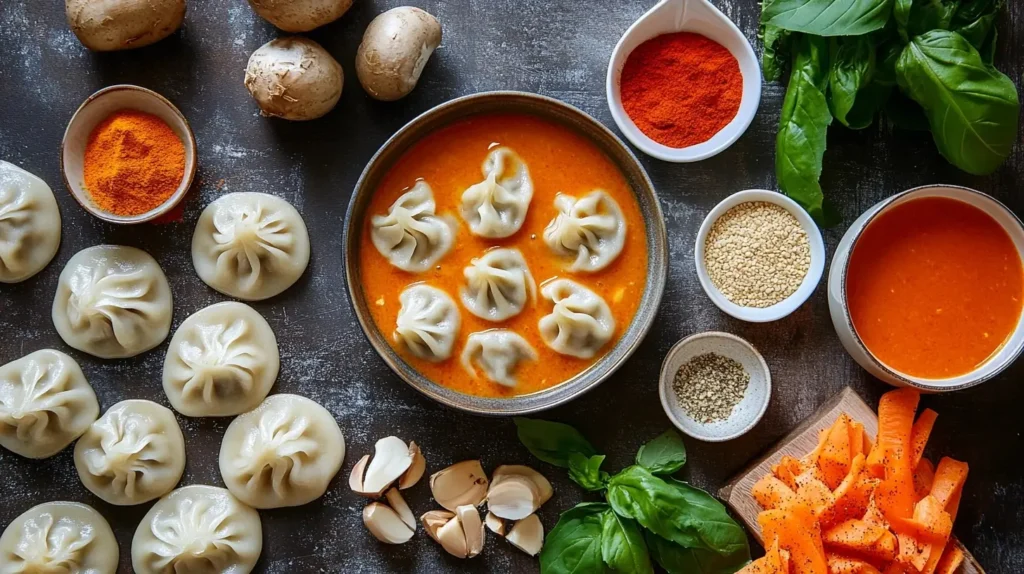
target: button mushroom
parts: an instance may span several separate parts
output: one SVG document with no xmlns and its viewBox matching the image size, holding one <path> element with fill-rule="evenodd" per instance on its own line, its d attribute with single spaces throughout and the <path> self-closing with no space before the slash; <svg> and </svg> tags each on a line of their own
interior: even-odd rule
<svg viewBox="0 0 1024 574">
<path fill-rule="evenodd" d="M 338 19 L 351 7 L 353 0 L 249 0 L 250 5 L 258 15 L 280 29 L 289 32 L 304 32 L 309 31 Z"/>
<path fill-rule="evenodd" d="M 362 86 L 371 97 L 384 101 L 394 101 L 406 96 L 414 89 L 427 62 L 442 40 L 442 27 L 434 16 L 418 8 L 405 6 L 392 9 L 377 16 L 367 28 L 356 53 L 356 72 Z"/>
<path fill-rule="evenodd" d="M 343 70 L 336 60 L 316 42 L 303 37 L 286 37 L 273 40 L 257 49 L 250 57 L 246 70 L 244 84 L 259 106 L 263 115 L 299 121 L 319 118 L 334 108 L 341 96 L 343 85 Z"/>
</svg>

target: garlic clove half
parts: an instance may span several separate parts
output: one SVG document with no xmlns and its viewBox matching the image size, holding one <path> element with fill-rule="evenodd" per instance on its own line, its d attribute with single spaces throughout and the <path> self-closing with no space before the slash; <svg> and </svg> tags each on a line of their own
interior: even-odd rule
<svg viewBox="0 0 1024 574">
<path fill-rule="evenodd" d="M 455 464 L 433 474 L 430 478 L 430 488 L 435 499 L 443 508 L 453 511 L 460 506 L 470 504 L 478 507 L 486 498 L 489 484 L 485 473 L 479 460 L 467 460 Z"/>
<path fill-rule="evenodd" d="M 426 469 L 426 460 L 417 444 L 414 442 L 409 442 L 409 449 L 412 459 L 412 465 L 400 476 L 398 485 L 401 490 L 407 489 L 415 485 L 422 477 Z"/>
<path fill-rule="evenodd" d="M 362 488 L 364 492 L 376 492 L 378 496 L 411 467 L 413 457 L 407 444 L 397 437 L 390 436 L 378 440 L 375 446 L 375 453 L 366 470 L 363 480 Z"/>
<path fill-rule="evenodd" d="M 389 544 L 403 544 L 412 538 L 414 531 L 393 509 L 381 503 L 373 502 L 363 509 L 363 522 L 372 535 L 380 541 Z"/>
<path fill-rule="evenodd" d="M 485 532 L 484 525 L 480 517 L 479 509 L 473 505 L 463 505 L 456 508 L 456 515 L 462 524 L 466 539 L 467 549 L 467 557 L 472 558 L 478 555 L 483 549 L 485 538 Z"/>
<path fill-rule="evenodd" d="M 553 489 L 549 481 L 541 474 L 528 466 L 522 465 L 501 465 L 492 472 L 491 487 L 492 488 L 503 480 L 511 476 L 521 476 L 529 479 L 534 485 L 539 495 L 538 507 L 547 502 L 553 496 Z"/>
<path fill-rule="evenodd" d="M 500 537 L 505 535 L 506 527 L 504 519 L 498 517 L 489 511 L 486 516 L 484 522 L 487 528 Z"/>
<path fill-rule="evenodd" d="M 536 556 L 541 550 L 543 545 L 544 533 L 543 526 L 536 514 L 531 515 L 515 523 L 507 535 L 506 540 L 517 548 L 531 556 Z"/>
<path fill-rule="evenodd" d="M 491 487 L 487 496 L 488 510 L 499 518 L 510 520 L 521 520 L 534 513 L 540 506 L 540 496 L 532 480 L 526 477 L 517 475 L 505 476 L 502 481 Z"/>
<path fill-rule="evenodd" d="M 379 498 L 381 492 L 369 492 L 363 489 L 363 478 L 366 467 L 370 459 L 370 455 L 365 455 L 354 465 L 349 478 L 349 485 L 351 490 L 358 494 L 372 498 Z"/>
<path fill-rule="evenodd" d="M 455 517 L 454 513 L 443 510 L 433 510 L 426 513 L 421 516 L 421 522 L 427 534 L 437 542 L 440 542 L 437 536 L 437 531 L 449 521 Z"/>
<path fill-rule="evenodd" d="M 448 521 L 436 530 L 436 539 L 448 553 L 459 558 L 466 558 L 468 555 L 468 547 L 465 532 L 460 519 L 456 516 Z"/>
<path fill-rule="evenodd" d="M 390 506 L 400 518 L 411 530 L 415 531 L 416 525 L 416 519 L 408 505 L 397 488 L 391 488 L 384 494 L 385 498 Z"/>
</svg>

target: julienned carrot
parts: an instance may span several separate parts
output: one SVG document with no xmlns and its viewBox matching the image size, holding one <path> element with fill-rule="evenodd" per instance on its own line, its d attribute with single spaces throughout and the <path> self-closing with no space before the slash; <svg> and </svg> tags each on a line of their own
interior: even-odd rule
<svg viewBox="0 0 1024 574">
<path fill-rule="evenodd" d="M 778 538 L 780 548 L 789 552 L 792 574 L 828 574 L 828 569 L 822 540 L 818 524 L 809 505 L 798 500 L 782 509 L 768 510 L 760 513 L 758 519 L 765 540 Z"/>
<path fill-rule="evenodd" d="M 959 548 L 954 546 L 949 546 L 943 554 L 935 571 L 936 574 L 954 574 L 963 562 L 965 558 L 964 552 Z"/>
<path fill-rule="evenodd" d="M 833 492 L 832 504 L 826 510 L 821 517 L 822 523 L 827 526 L 840 521 L 862 515 L 865 510 L 872 491 L 877 483 L 873 484 L 869 490 L 863 488 L 863 480 L 874 480 L 862 475 L 865 464 L 865 454 L 857 454 L 850 463 L 848 473 Z"/>
<path fill-rule="evenodd" d="M 804 470 L 803 464 L 797 459 L 788 455 L 782 457 L 780 461 L 772 467 L 772 473 L 793 490 L 797 489 L 796 479 Z"/>
<path fill-rule="evenodd" d="M 898 389 L 884 394 L 880 399 L 878 411 L 878 435 L 875 446 L 868 458 L 868 468 L 879 477 L 884 476 L 884 470 L 887 465 L 886 460 L 893 450 L 905 452 L 908 447 L 914 421 L 914 417 L 919 401 L 919 393 L 912 389 Z"/>
<path fill-rule="evenodd" d="M 823 446 L 820 450 L 816 462 L 821 471 L 826 485 L 831 489 L 836 489 L 848 472 L 852 456 L 850 421 L 849 417 L 843 412 L 826 434 Z"/>
<path fill-rule="evenodd" d="M 752 495 L 761 507 L 767 509 L 780 508 L 780 507 L 796 498 L 796 493 L 787 485 L 772 474 L 765 474 L 754 486 L 751 491 Z"/>
<path fill-rule="evenodd" d="M 870 450 L 870 441 L 867 437 L 862 422 L 852 421 L 849 424 L 849 429 L 851 449 L 851 460 L 858 454 L 864 454 L 866 457 Z"/>
<path fill-rule="evenodd" d="M 924 409 L 919 415 L 917 420 L 913 425 L 911 432 L 911 450 L 913 454 L 912 462 L 915 467 L 921 459 L 925 448 L 935 424 L 938 415 L 933 409 Z"/>
<path fill-rule="evenodd" d="M 958 502 L 959 496 L 965 483 L 969 468 L 966 463 L 947 457 L 943 457 L 936 468 L 931 494 L 949 511 L 954 504 Z M 955 511 L 950 513 L 955 520 Z"/>
<path fill-rule="evenodd" d="M 914 417 L 919 401 L 919 393 L 911 389 L 900 389 L 886 393 L 881 399 L 879 409 L 879 439 L 876 447 L 876 451 L 882 451 L 882 460 L 884 467 L 884 478 L 874 493 L 880 509 L 890 522 L 900 519 L 910 519 L 913 514 L 915 502 L 913 476 L 912 454 L 910 450 L 910 443 Z M 868 465 L 871 466 L 872 462 L 869 457 Z"/>
<path fill-rule="evenodd" d="M 915 494 L 919 500 L 930 493 L 934 482 L 935 474 L 935 466 L 928 458 L 921 458 L 916 467 L 913 475 L 915 490 Z"/>
<path fill-rule="evenodd" d="M 827 557 L 828 570 L 829 574 L 882 574 L 879 570 L 867 562 L 855 558 L 843 556 L 835 554 L 828 554 Z"/>
<path fill-rule="evenodd" d="M 789 574 L 790 570 L 790 559 L 788 551 L 780 549 L 778 539 L 776 536 L 772 545 L 766 548 L 766 554 L 761 558 L 752 562 L 742 569 L 736 574 Z"/>
<path fill-rule="evenodd" d="M 886 563 L 895 559 L 897 548 L 896 538 L 885 526 L 868 522 L 863 520 L 851 519 L 833 527 L 823 533 L 823 541 L 827 549 L 832 549 L 844 554 L 851 553 L 865 556 L 882 563 Z"/>
</svg>

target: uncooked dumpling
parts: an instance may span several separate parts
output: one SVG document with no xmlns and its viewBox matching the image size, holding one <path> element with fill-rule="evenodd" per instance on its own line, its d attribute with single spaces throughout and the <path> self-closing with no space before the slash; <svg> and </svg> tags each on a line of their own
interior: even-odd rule
<svg viewBox="0 0 1024 574">
<path fill-rule="evenodd" d="M 177 484 L 183 472 L 185 463 L 184 437 L 172 412 L 167 408 L 148 400 L 125 400 L 114 405 L 83 434 L 76 444 L 74 454 L 75 467 L 83 484 L 95 495 L 113 505 L 136 505 L 152 500 L 170 492 Z"/>
<path fill-rule="evenodd" d="M 454 234 L 451 222 L 435 214 L 436 206 L 432 188 L 423 180 L 416 182 L 412 189 L 400 196 L 389 209 L 387 215 L 375 215 L 372 219 L 371 239 L 375 247 L 392 265 L 408 272 L 419 273 L 428 270 L 450 251 L 454 243 Z"/>
<path fill-rule="evenodd" d="M 125 358 L 135 356 L 160 344 L 169 332 L 172 315 L 172 297 L 166 276 L 155 260 L 144 251 L 131 247 L 111 245 L 100 245 L 81 250 L 69 260 L 60 276 L 52 309 L 52 320 L 62 339 L 72 347 L 101 358 Z"/>
<path fill-rule="evenodd" d="M 460 327 L 461 317 L 455 303 L 449 295 L 442 290 L 423 284 L 416 284 L 405 289 L 400 296 L 401 307 L 398 314 L 396 329 L 393 336 L 396 343 L 404 346 L 417 357 L 430 361 L 439 362 L 449 358 Z"/>
<path fill-rule="evenodd" d="M 341 429 L 330 412 L 312 400 L 298 395 L 278 394 L 269 397 L 255 409 L 239 416 L 228 426 L 220 449 L 219 464 L 222 477 L 229 490 L 243 502 L 259 509 L 303 505 L 323 495 L 332 479 L 341 467 L 345 452 L 345 444 Z"/>
<path fill-rule="evenodd" d="M 136 530 L 131 546 L 132 564 L 136 574 L 246 574 L 252 571 L 262 551 L 262 526 L 258 512 L 240 501 L 226 489 L 202 485 L 192 485 L 177 489 L 160 499 L 147 513 Z"/>
<path fill-rule="evenodd" d="M 574 259 L 568 269 L 578 272 L 593 272 L 603 269 L 616 259 L 623 249 L 625 241 L 626 225 L 621 209 L 612 197 L 602 190 L 596 190 L 579 199 L 565 194 L 559 194 L 554 201 L 558 214 L 545 229 L 543 236 L 546 244 L 558 255 Z"/>
<path fill-rule="evenodd" d="M 51 189 L 42 179 L 8 162 L 0 161 L 0 283 L 16 283 L 27 279 L 41 271 L 54 257 L 59 247 L 61 236 L 61 219 L 58 207 Z"/>
<path fill-rule="evenodd" d="M 212 202 L 202 213 L 197 223 L 192 242 L 192 258 L 197 274 L 210 287 L 227 295 L 245 300 L 263 300 L 281 293 L 297 281 L 307 267 L 310 255 L 310 244 L 307 229 L 301 216 L 293 206 L 281 198 L 262 193 L 245 192 L 227 194 Z"/>
<path fill-rule="evenodd" d="M 482 257 L 473 259 L 470 265 L 463 270 L 467 285 L 460 292 L 462 303 L 472 314 L 489 321 L 500 322 L 519 314 L 528 302 L 536 297 L 536 285 L 525 260 L 519 250 L 506 248 L 488 250 Z"/>
<path fill-rule="evenodd" d="M 585 359 L 592 358 L 606 344 L 611 340 L 615 330 L 615 322 L 607 303 L 599 295 L 577 283 L 567 279 L 555 279 L 542 286 L 541 295 L 555 305 L 552 312 L 540 319 L 539 326 L 541 337 L 548 346 L 559 353 Z"/>
<path fill-rule="evenodd" d="M 266 320 L 250 306 L 237 302 L 223 302 L 206 307 L 187 318 L 177 329 L 170 342 L 163 369 L 163 388 L 173 408 L 186 416 L 223 416 L 236 415 L 253 409 L 267 396 L 276 379 L 279 369 L 279 351 L 275 335 Z"/>
<path fill-rule="evenodd" d="M 477 377 L 476 367 L 480 368 L 489 380 L 508 387 L 515 387 L 517 383 L 515 376 L 515 371 L 521 361 L 538 359 L 537 353 L 523 337 L 512 331 L 503 329 L 494 329 L 470 334 L 461 356 L 462 365 L 472 376 Z"/>
<path fill-rule="evenodd" d="M 30 458 L 46 458 L 62 450 L 87 430 L 100 413 L 96 396 L 78 364 L 70 356 L 55 350 L 40 350 L 0 367 L 0 445 L 17 454 Z"/>
<path fill-rule="evenodd" d="M 13 520 L 0 537 L 0 574 L 115 574 L 119 559 L 119 548 L 111 528 L 102 515 L 88 505 L 75 502 L 58 501 L 46 503 L 33 507 Z"/>
<path fill-rule="evenodd" d="M 533 182 L 526 165 L 516 153 L 507 147 L 497 147 L 489 152 L 482 166 L 484 180 L 466 189 L 462 196 L 462 215 L 475 235 L 488 238 L 504 238 L 515 234 L 523 225 L 533 194 Z"/>
</svg>

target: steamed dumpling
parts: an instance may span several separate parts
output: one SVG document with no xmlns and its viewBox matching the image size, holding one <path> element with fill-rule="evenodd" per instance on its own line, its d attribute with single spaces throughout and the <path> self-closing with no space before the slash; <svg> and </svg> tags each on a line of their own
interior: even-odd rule
<svg viewBox="0 0 1024 574">
<path fill-rule="evenodd" d="M 516 387 L 515 371 L 521 361 L 538 359 L 537 353 L 523 337 L 513 331 L 501 329 L 496 329 L 470 334 L 461 356 L 462 365 L 473 377 L 477 376 L 477 365 L 489 380 L 508 387 Z"/>
<path fill-rule="evenodd" d="M 132 565 L 136 574 L 162 574 L 177 573 L 200 574 L 246 574 L 252 571 L 262 551 L 262 526 L 258 512 L 241 502 L 226 489 L 202 485 L 192 485 L 177 489 L 160 499 L 147 513 L 136 530 L 131 547 Z"/>
<path fill-rule="evenodd" d="M 404 346 L 417 357 L 430 361 L 439 362 L 449 358 L 460 327 L 461 319 L 459 311 L 451 297 L 442 290 L 423 284 L 415 284 L 405 289 L 399 297 L 401 305 L 397 319 L 397 325 L 393 336 L 396 343 Z"/>
<path fill-rule="evenodd" d="M 101 358 L 125 358 L 135 356 L 160 344 L 169 332 L 172 315 L 172 297 L 166 276 L 155 260 L 144 251 L 131 247 L 111 245 L 100 245 L 81 250 L 69 260 L 60 276 L 52 309 L 52 320 L 62 339 L 72 347 Z"/>
<path fill-rule="evenodd" d="M 255 508 L 263 509 L 302 505 L 321 497 L 341 466 L 345 452 L 345 443 L 341 429 L 330 412 L 316 402 L 298 395 L 278 394 L 269 397 L 255 409 L 235 418 L 225 432 L 219 455 L 220 472 L 227 487 L 238 499 Z"/>
<path fill-rule="evenodd" d="M 462 303 L 472 314 L 489 321 L 500 322 L 519 314 L 528 302 L 536 297 L 536 286 L 525 260 L 519 250 L 506 248 L 491 249 L 481 257 L 473 259 L 470 265 L 463 270 L 467 285 L 460 292 Z"/>
<path fill-rule="evenodd" d="M 603 269 L 616 259 L 623 249 L 625 241 L 626 225 L 621 209 L 614 199 L 604 191 L 596 190 L 579 199 L 565 194 L 559 194 L 554 201 L 558 214 L 543 232 L 544 241 L 555 254 L 574 259 L 569 269 L 576 272 L 593 272 Z"/>
<path fill-rule="evenodd" d="M 507 147 L 497 147 L 489 152 L 482 166 L 484 180 L 466 189 L 462 196 L 462 215 L 474 235 L 489 238 L 504 238 L 515 234 L 523 225 L 533 194 L 533 182 L 526 165 L 516 153 Z"/>
<path fill-rule="evenodd" d="M 192 258 L 195 269 L 202 281 L 219 292 L 244 300 L 263 300 L 279 294 L 296 282 L 306 269 L 310 255 L 310 244 L 306 226 L 298 211 L 283 199 L 263 193 L 242 192 L 227 194 L 217 199 L 205 208 L 197 223 L 192 242 Z"/>
<path fill-rule="evenodd" d="M 45 268 L 57 252 L 61 237 L 61 219 L 57 203 L 49 186 L 40 178 L 8 162 L 0 161 L 0 283 L 15 283 L 26 280 Z"/>
<path fill-rule="evenodd" d="M 377 215 L 372 218 L 371 238 L 375 247 L 392 265 L 408 272 L 419 273 L 428 270 L 450 251 L 454 243 L 454 233 L 451 223 L 435 213 L 436 206 L 432 189 L 426 182 L 421 180 L 416 183 L 413 188 L 398 198 L 385 215 Z"/>
<path fill-rule="evenodd" d="M 115 574 L 119 559 L 119 548 L 111 528 L 102 515 L 88 505 L 75 502 L 58 501 L 46 503 L 33 507 L 13 520 L 0 536 L 0 574 L 28 573 Z"/>
<path fill-rule="evenodd" d="M 250 306 L 237 302 L 223 302 L 206 307 L 187 318 L 178 328 L 170 342 L 163 369 L 163 388 L 173 408 L 188 417 L 236 415 L 253 409 L 267 396 L 279 372 L 279 350 L 275 335 L 266 320 Z"/>
<path fill-rule="evenodd" d="M 99 407 L 96 396 L 78 364 L 70 356 L 55 350 L 40 350 L 0 367 L 0 445 L 17 454 L 30 458 L 46 458 L 59 452 L 86 431 L 99 414 Z"/>
<path fill-rule="evenodd" d="M 606 344 L 611 340 L 615 330 L 615 321 L 607 304 L 604 299 L 592 291 L 573 281 L 566 279 L 555 279 L 544 285 L 541 290 L 542 297 L 554 303 L 553 311 L 539 320 L 540 333 L 543 341 L 556 352 L 585 359 L 592 358 Z"/>
<path fill-rule="evenodd" d="M 172 412 L 167 408 L 148 400 L 125 400 L 114 405 L 98 420 L 94 422 L 76 444 L 74 454 L 75 467 L 83 484 L 94 494 L 110 504 L 123 505 L 141 504 L 167 494 L 176 486 L 183 472 L 185 463 L 184 437 Z"/>
</svg>

